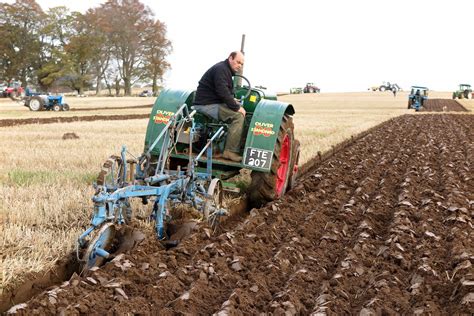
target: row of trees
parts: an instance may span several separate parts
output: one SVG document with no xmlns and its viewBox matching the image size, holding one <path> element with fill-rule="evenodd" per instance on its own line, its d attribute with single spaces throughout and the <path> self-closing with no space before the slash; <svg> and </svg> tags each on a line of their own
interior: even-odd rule
<svg viewBox="0 0 474 316">
<path fill-rule="evenodd" d="M 154 17 L 153 12 L 138 0 L 109 0 L 98 7 L 89 9 L 85 14 L 69 11 L 65 6 L 55 7 L 44 12 L 35 0 L 17 0 L 12 4 L 0 3 L 0 79 L 7 81 L 14 79 L 20 81 L 23 87 L 29 84 L 37 85 L 41 90 L 46 90 L 54 86 L 67 86 L 81 94 L 86 89 L 95 87 L 97 94 L 104 84 L 111 94 L 122 86 L 126 95 L 130 95 L 132 86 L 137 82 L 152 83 L 154 93 L 162 80 L 163 75 L 170 66 L 165 59 L 171 51 L 171 43 L 166 37 L 166 26 Z"/>
</svg>

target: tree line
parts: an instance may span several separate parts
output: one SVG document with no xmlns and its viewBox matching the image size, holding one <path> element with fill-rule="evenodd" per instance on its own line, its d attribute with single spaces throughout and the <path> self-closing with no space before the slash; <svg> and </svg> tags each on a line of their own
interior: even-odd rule
<svg viewBox="0 0 474 316">
<path fill-rule="evenodd" d="M 107 88 L 110 94 L 118 94 L 122 86 L 126 95 L 131 95 L 131 87 L 136 83 L 150 83 L 155 93 L 163 80 L 163 75 L 170 66 L 166 59 L 172 48 L 171 42 L 166 37 L 166 25 L 155 18 L 151 9 L 137 0 L 109 0 L 97 7 L 88 9 L 84 14 L 72 11 L 63 6 L 53 7 L 44 12 L 35 0 L 17 0 L 12 4 L 0 3 L 0 79 L 5 81 L 18 80 L 23 87 L 32 84 L 45 91 L 55 86 L 63 86 L 68 87 L 82 94 L 85 89 L 95 88 L 98 95 L 102 88 Z"/>
</svg>

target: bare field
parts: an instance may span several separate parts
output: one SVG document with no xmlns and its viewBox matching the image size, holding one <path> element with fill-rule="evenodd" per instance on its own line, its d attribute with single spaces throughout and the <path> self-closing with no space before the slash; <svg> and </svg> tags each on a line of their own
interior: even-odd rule
<svg viewBox="0 0 474 316">
<path fill-rule="evenodd" d="M 0 140 L 2 144 L 0 151 L 0 193 L 2 197 L 0 204 L 0 221 L 3 233 L 0 240 L 2 251 L 2 276 L 0 290 L 11 288 L 20 283 L 29 273 L 43 271 L 53 266 L 55 261 L 71 252 L 78 235 L 88 223 L 92 210 L 91 196 L 93 192 L 91 184 L 106 158 L 119 152 L 122 144 L 126 144 L 132 154 L 139 154 L 143 148 L 147 119 L 138 120 L 81 122 L 21 126 L 1 128 Z M 395 99 L 391 93 L 365 92 L 361 93 L 330 93 L 281 96 L 280 100 L 293 103 L 296 113 L 294 118 L 296 137 L 301 141 L 302 149 L 300 164 L 304 164 L 320 152 L 324 153 L 343 140 L 399 115 L 415 112 L 406 109 L 407 100 L 406 93 L 399 93 Z M 77 103 L 70 103 L 72 108 L 103 107 L 114 107 L 149 104 L 154 103 L 154 98 L 90 98 L 76 98 Z M 0 100 L 0 119 L 34 117 L 38 115 L 52 116 L 58 114 L 63 115 L 67 112 L 31 112 L 25 107 Z M 99 110 L 115 114 L 130 114 L 130 109 Z M 67 132 L 75 133 L 80 139 L 63 140 L 62 135 Z M 474 100 L 461 100 L 463 105 L 472 111 L 474 107 Z M 448 92 L 429 96 L 450 98 Z M 87 112 L 68 112 L 73 115 L 91 115 Z M 151 109 L 138 109 L 144 113 Z M 131 113 L 136 114 L 138 110 L 133 109 Z"/>
</svg>

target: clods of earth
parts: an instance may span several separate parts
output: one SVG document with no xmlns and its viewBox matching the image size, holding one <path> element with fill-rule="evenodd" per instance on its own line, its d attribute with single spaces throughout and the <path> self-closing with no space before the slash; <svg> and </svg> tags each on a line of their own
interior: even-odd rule
<svg viewBox="0 0 474 316">
<path fill-rule="evenodd" d="M 67 314 L 212 314 L 225 315 L 270 313 L 276 315 L 319 314 L 346 314 L 371 315 L 392 314 L 445 315 L 474 314 L 474 228 L 474 115 L 449 114 L 402 115 L 385 123 L 304 174 L 294 188 L 282 199 L 253 210 L 242 220 L 220 234 L 212 235 L 208 227 L 200 226 L 177 247 L 167 250 L 157 241 L 153 231 L 146 232 L 145 239 L 134 249 L 86 275 L 74 275 L 70 280 L 51 288 L 15 309 L 22 315 Z"/>
</svg>

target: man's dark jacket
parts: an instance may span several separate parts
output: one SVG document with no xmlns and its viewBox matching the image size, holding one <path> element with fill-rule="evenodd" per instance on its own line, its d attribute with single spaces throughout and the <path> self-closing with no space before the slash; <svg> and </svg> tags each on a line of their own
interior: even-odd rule
<svg viewBox="0 0 474 316">
<path fill-rule="evenodd" d="M 204 105 L 224 103 L 231 109 L 235 111 L 239 111 L 240 105 L 234 100 L 233 89 L 233 82 L 232 77 L 234 74 L 227 59 L 218 63 L 213 66 L 204 74 L 199 82 L 194 101 L 194 105 Z"/>
</svg>

